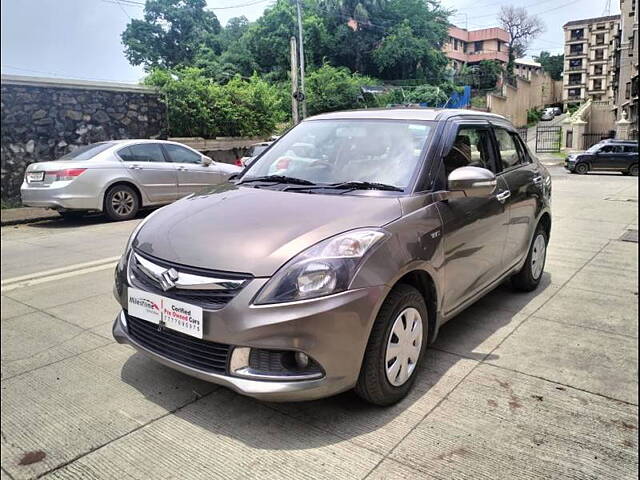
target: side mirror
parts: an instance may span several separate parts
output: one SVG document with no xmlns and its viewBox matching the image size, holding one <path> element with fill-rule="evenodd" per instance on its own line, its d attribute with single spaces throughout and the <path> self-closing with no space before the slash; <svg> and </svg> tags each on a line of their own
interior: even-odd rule
<svg viewBox="0 0 640 480">
<path fill-rule="evenodd" d="M 448 185 L 449 191 L 456 192 L 463 192 L 466 197 L 487 197 L 493 194 L 497 186 L 497 181 L 494 173 L 484 168 L 469 166 L 454 169 L 450 174 L 448 178 Z"/>
<path fill-rule="evenodd" d="M 213 161 L 210 157 L 202 155 L 202 164 L 205 166 L 210 166 L 213 162 Z"/>
</svg>

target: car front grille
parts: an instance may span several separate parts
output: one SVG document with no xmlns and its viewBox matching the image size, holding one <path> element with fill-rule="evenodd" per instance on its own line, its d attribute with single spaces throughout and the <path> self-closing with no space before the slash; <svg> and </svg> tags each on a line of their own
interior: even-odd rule
<svg viewBox="0 0 640 480">
<path fill-rule="evenodd" d="M 234 298 L 251 279 L 252 275 L 223 272 L 219 272 L 180 265 L 134 251 L 130 257 L 128 263 L 128 275 L 129 281 L 133 287 L 180 301 L 199 306 L 207 310 L 217 310 L 222 308 Z M 202 279 L 211 279 L 221 282 L 215 289 L 204 286 L 197 289 L 189 289 L 176 287 L 165 291 L 157 278 L 153 277 L 143 270 L 137 260 L 138 256 L 157 267 L 166 270 L 172 269 L 177 272 L 196 276 Z"/>
<path fill-rule="evenodd" d="M 158 326 L 127 314 L 127 325 L 129 333 L 132 339 L 145 348 L 168 359 L 189 367 L 211 373 L 226 374 L 227 370 L 228 359 L 231 349 L 230 345 L 212 342 L 189 336 L 185 334 L 164 328 L 159 330 Z"/>
</svg>

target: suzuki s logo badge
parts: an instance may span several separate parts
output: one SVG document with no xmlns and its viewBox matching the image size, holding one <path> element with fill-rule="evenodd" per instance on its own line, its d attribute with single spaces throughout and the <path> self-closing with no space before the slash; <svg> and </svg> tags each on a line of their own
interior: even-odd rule
<svg viewBox="0 0 640 480">
<path fill-rule="evenodd" d="M 175 283 L 178 279 L 179 276 L 177 270 L 170 268 L 159 275 L 158 279 L 160 283 L 161 287 L 164 291 L 167 291 L 174 287 L 175 287 Z"/>
</svg>

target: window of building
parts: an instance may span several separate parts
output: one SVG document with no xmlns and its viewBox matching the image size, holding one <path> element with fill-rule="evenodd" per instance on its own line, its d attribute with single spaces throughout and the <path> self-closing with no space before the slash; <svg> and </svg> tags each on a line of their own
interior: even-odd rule
<svg viewBox="0 0 640 480">
<path fill-rule="evenodd" d="M 600 33 L 595 36 L 596 44 L 599 45 L 603 45 L 605 42 L 605 35 L 604 33 Z"/>
<path fill-rule="evenodd" d="M 570 98 L 573 97 L 580 97 L 581 91 L 581 89 L 577 89 L 575 88 L 573 89 L 569 89 L 568 94 Z"/>
<path fill-rule="evenodd" d="M 600 79 L 596 79 L 594 80 L 593 81 L 593 90 L 601 90 L 602 88 L 602 80 Z"/>
<path fill-rule="evenodd" d="M 580 84 L 582 79 L 582 75 L 578 73 L 579 74 L 570 74 L 569 77 L 569 85 L 578 85 Z"/>
<path fill-rule="evenodd" d="M 601 30 L 605 29 L 605 24 L 599 24 L 596 26 L 596 30 Z"/>
<path fill-rule="evenodd" d="M 497 43 L 497 51 L 500 52 L 501 52 L 501 48 L 502 44 L 499 40 Z"/>
<path fill-rule="evenodd" d="M 599 49 L 595 51 L 595 55 L 594 59 L 597 60 L 603 60 L 604 58 L 604 51 L 603 49 Z"/>
<path fill-rule="evenodd" d="M 625 86 L 625 99 L 630 99 L 631 95 L 631 82 L 627 82 Z"/>
<path fill-rule="evenodd" d="M 582 39 L 584 35 L 584 29 L 574 29 L 572 30 L 571 31 L 571 39 L 574 40 Z"/>
<path fill-rule="evenodd" d="M 573 60 L 569 60 L 569 65 L 570 69 L 580 69 L 582 66 L 582 59 L 571 59 Z"/>
<path fill-rule="evenodd" d="M 474 44 L 474 51 L 477 52 L 482 51 L 483 49 L 483 41 L 475 41 Z"/>
<path fill-rule="evenodd" d="M 581 44 L 577 44 L 579 45 L 571 45 L 570 48 L 570 54 L 582 54 L 583 52 L 583 45 Z"/>
<path fill-rule="evenodd" d="M 602 75 L 603 73 L 603 65 L 595 65 L 594 67 L 593 74 L 596 75 Z"/>
</svg>

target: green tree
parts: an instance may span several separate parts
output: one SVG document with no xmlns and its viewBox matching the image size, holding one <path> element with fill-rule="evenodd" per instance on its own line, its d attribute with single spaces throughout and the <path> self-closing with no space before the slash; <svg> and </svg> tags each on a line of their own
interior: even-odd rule
<svg viewBox="0 0 640 480">
<path fill-rule="evenodd" d="M 409 20 L 405 20 L 391 30 L 390 34 L 385 37 L 373 53 L 373 58 L 384 78 L 413 78 L 430 76 L 430 80 L 441 80 L 447 62 L 446 58 L 439 49 L 434 48 L 432 44 L 425 37 L 416 35 L 411 26 Z M 433 72 L 441 74 L 433 76 Z"/>
<path fill-rule="evenodd" d="M 219 53 L 217 36 L 222 29 L 215 13 L 205 10 L 207 0 L 146 0 L 143 20 L 132 19 L 121 36 L 125 49 L 125 55 L 132 65 L 143 65 L 147 70 L 157 67 L 191 66 L 199 50 L 206 47 Z"/>
<path fill-rule="evenodd" d="M 352 73 L 345 67 L 333 67 L 326 64 L 321 67 L 310 72 L 307 77 L 307 82 L 308 110 L 311 115 L 326 112 L 356 108 L 364 106 L 361 90 L 362 85 L 379 85 L 379 81 L 372 78 Z"/>
<path fill-rule="evenodd" d="M 562 54 L 553 55 L 546 51 L 541 51 L 539 55 L 533 57 L 536 62 L 540 63 L 545 71 L 550 74 L 551 78 L 554 80 L 559 80 L 563 77 L 561 75 L 564 69 L 564 55 Z"/>
</svg>

